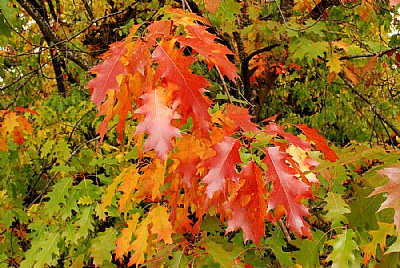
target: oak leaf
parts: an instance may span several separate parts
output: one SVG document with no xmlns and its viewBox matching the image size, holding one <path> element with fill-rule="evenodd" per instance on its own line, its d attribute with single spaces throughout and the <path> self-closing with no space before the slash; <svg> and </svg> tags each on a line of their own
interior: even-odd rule
<svg viewBox="0 0 400 268">
<path fill-rule="evenodd" d="M 308 223 L 302 217 L 310 215 L 307 208 L 300 202 L 301 199 L 311 197 L 310 186 L 298 180 L 295 176 L 296 173 L 294 169 L 289 166 L 285 160 L 291 157 L 285 152 L 279 151 L 279 146 L 266 148 L 265 151 L 266 155 L 263 162 L 267 165 L 268 169 L 266 173 L 267 180 L 272 182 L 273 186 L 269 197 L 268 206 L 268 211 L 269 211 L 280 206 L 284 207 L 287 217 L 287 224 L 294 232 L 300 236 L 306 236 L 311 238 L 311 234 Z"/>
<path fill-rule="evenodd" d="M 165 244 L 172 244 L 172 240 L 171 236 L 174 232 L 175 233 L 169 220 L 169 217 L 168 208 L 163 206 L 158 206 L 156 207 L 151 209 L 151 211 L 149 212 L 147 217 L 149 218 L 151 222 L 151 226 L 150 230 L 152 234 L 157 234 L 157 241 L 159 241 L 164 240 Z"/>
<path fill-rule="evenodd" d="M 139 213 L 134 213 L 131 219 L 126 222 L 127 226 L 121 230 L 121 234 L 119 238 L 117 238 L 115 242 L 116 246 L 115 251 L 115 258 L 116 260 L 122 257 L 124 254 L 129 252 L 129 248 L 135 232 L 137 227 L 138 222 L 140 215 Z"/>
<path fill-rule="evenodd" d="M 128 266 L 130 266 L 144 263 L 145 259 L 145 253 L 147 252 L 148 244 L 149 233 L 148 229 L 149 225 L 149 221 L 148 218 L 144 218 L 137 226 L 137 228 L 135 232 L 135 236 L 136 238 L 129 247 L 128 250 L 133 250 L 134 252 L 131 257 L 129 261 Z"/>
<path fill-rule="evenodd" d="M 122 56 L 126 53 L 127 50 L 122 42 L 116 42 L 110 46 L 110 49 L 101 57 L 105 60 L 103 62 L 88 71 L 93 74 L 97 74 L 97 76 L 89 82 L 86 88 L 92 89 L 92 94 L 91 98 L 92 102 L 96 104 L 99 109 L 100 104 L 105 100 L 106 96 L 106 92 L 109 90 L 119 90 L 119 84 L 117 80 L 117 76 L 127 74 L 123 64 L 121 60 Z"/>
<path fill-rule="evenodd" d="M 324 154 L 326 159 L 332 162 L 334 162 L 339 159 L 336 153 L 327 145 L 326 140 L 325 138 L 318 134 L 318 130 L 313 129 L 304 124 L 300 124 L 296 126 L 304 133 L 307 138 L 307 140 L 312 141 L 315 143 L 316 149 L 322 151 Z"/>
<path fill-rule="evenodd" d="M 233 211 L 231 217 L 228 221 L 228 225 L 226 232 L 234 231 L 240 227 L 243 231 L 244 241 L 251 240 L 257 244 L 258 244 L 265 233 L 265 221 L 267 209 L 266 199 L 265 201 L 266 187 L 265 182 L 262 177 L 262 171 L 257 165 L 257 164 L 251 161 L 242 167 L 242 169 L 239 175 L 240 188 L 235 197 L 230 200 L 229 208 Z"/>
<path fill-rule="evenodd" d="M 355 235 L 350 228 L 343 233 L 339 235 L 334 239 L 326 242 L 333 247 L 333 251 L 328 255 L 327 261 L 332 261 L 332 268 L 353 267 L 360 267 L 357 263 L 356 258 L 353 251 L 358 249 L 358 245 L 353 239 Z"/>
<path fill-rule="evenodd" d="M 139 123 L 136 128 L 135 135 L 142 133 L 147 133 L 148 136 L 144 144 L 144 149 L 149 150 L 154 149 L 157 155 L 160 159 L 165 160 L 169 152 L 173 147 L 171 140 L 175 137 L 181 137 L 180 130 L 171 124 L 171 120 L 179 118 L 178 114 L 167 106 L 167 97 L 162 88 L 158 88 L 142 96 L 144 104 L 134 112 L 145 115 L 145 120 Z"/>
<path fill-rule="evenodd" d="M 192 180 L 194 179 L 197 172 L 197 166 L 201 161 L 200 157 L 201 153 L 204 149 L 201 145 L 200 141 L 196 138 L 194 136 L 184 135 L 183 138 L 178 141 L 176 145 L 177 151 L 170 157 L 173 159 L 177 159 L 179 162 L 179 166 L 175 169 L 175 173 L 179 173 L 181 175 L 182 181 L 187 187 L 192 187 Z"/>
<path fill-rule="evenodd" d="M 387 192 L 388 196 L 386 200 L 382 203 L 378 211 L 388 208 L 392 208 L 395 210 L 394 219 L 394 223 L 396 227 L 397 234 L 400 234 L 400 166 L 394 166 L 396 167 L 385 168 L 379 171 L 378 172 L 387 176 L 389 180 L 389 182 L 381 187 L 377 187 L 371 194 L 370 196 L 375 195 L 382 193 Z"/>
<path fill-rule="evenodd" d="M 154 60 L 158 61 L 158 65 L 155 76 L 155 82 L 162 78 L 164 83 L 176 85 L 173 87 L 175 100 L 180 104 L 180 114 L 185 122 L 192 115 L 194 128 L 199 128 L 203 133 L 207 133 L 211 119 L 208 110 L 212 102 L 205 96 L 202 94 L 206 91 L 205 89 L 211 84 L 201 76 L 193 74 L 189 68 L 194 62 L 194 58 L 192 57 L 183 56 L 183 48 L 175 49 L 176 39 L 160 41 L 160 45 L 156 47 L 152 55 Z"/>
<path fill-rule="evenodd" d="M 212 148 L 216 151 L 216 155 L 210 158 L 206 159 L 205 164 L 206 167 L 210 168 L 210 170 L 206 176 L 201 180 L 207 184 L 206 195 L 211 199 L 216 192 L 220 191 L 225 194 L 226 188 L 226 179 L 237 180 L 236 164 L 241 162 L 239 154 L 240 145 L 239 141 L 231 137 L 224 137 L 223 141 L 219 143 L 213 145 Z"/>
<path fill-rule="evenodd" d="M 311 145 L 307 142 L 296 136 L 284 130 L 283 126 L 278 125 L 274 122 L 270 122 L 263 130 L 267 135 L 274 135 L 278 134 L 284 138 L 290 143 L 304 150 L 306 150 L 311 149 Z"/>
<path fill-rule="evenodd" d="M 189 46 L 202 56 L 203 56 L 210 70 L 213 66 L 217 66 L 222 75 L 226 75 L 229 79 L 233 81 L 237 76 L 237 70 L 234 64 L 228 60 L 226 55 L 233 54 L 227 47 L 222 45 L 215 42 L 217 36 L 208 32 L 207 27 L 198 24 L 194 24 L 186 27 L 185 28 L 187 35 L 186 37 L 180 36 L 178 37 L 179 43 Z"/>
<path fill-rule="evenodd" d="M 233 121 L 234 125 L 238 128 L 240 127 L 243 131 L 251 131 L 256 134 L 260 132 L 260 130 L 258 129 L 256 124 L 252 122 L 251 121 L 252 116 L 251 116 L 246 108 L 238 106 L 232 104 L 228 104 L 225 108 L 225 112 L 224 114 Z"/>
</svg>

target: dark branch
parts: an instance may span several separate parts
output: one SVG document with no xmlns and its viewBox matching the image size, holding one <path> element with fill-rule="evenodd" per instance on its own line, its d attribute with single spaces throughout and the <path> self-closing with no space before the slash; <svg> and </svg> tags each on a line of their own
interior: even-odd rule
<svg viewBox="0 0 400 268">
<path fill-rule="evenodd" d="M 342 60 L 346 60 L 359 58 L 374 57 L 374 56 L 381 57 L 394 51 L 400 49 L 400 45 L 398 45 L 392 48 L 389 48 L 389 49 L 378 52 L 367 53 L 354 55 L 343 56 L 338 59 Z"/>
<path fill-rule="evenodd" d="M 88 71 L 91 67 L 90 64 L 80 57 L 68 50 L 67 46 L 60 38 L 52 29 L 48 22 L 45 21 L 39 12 L 35 8 L 31 3 L 26 0 L 16 0 L 34 20 L 35 20 L 44 36 L 45 36 L 59 48 L 66 50 L 65 57 L 69 59 L 74 62 L 84 70 Z M 51 45 L 53 44 L 48 44 Z"/>
<path fill-rule="evenodd" d="M 339 0 L 323 0 L 315 6 L 311 11 L 308 16 L 315 20 L 317 20 L 325 11 L 327 9 L 332 6 L 337 6 L 341 4 L 342 2 Z"/>
<path fill-rule="evenodd" d="M 250 62 L 251 59 L 255 56 L 264 52 L 266 52 L 270 51 L 276 47 L 280 46 L 280 44 L 273 44 L 271 45 L 270 45 L 266 47 L 259 49 L 251 53 L 246 57 L 246 61 L 249 62 Z"/>
</svg>

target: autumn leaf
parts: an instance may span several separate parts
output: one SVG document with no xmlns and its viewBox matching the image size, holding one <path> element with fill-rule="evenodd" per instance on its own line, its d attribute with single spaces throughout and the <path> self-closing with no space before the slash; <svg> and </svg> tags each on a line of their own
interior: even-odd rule
<svg viewBox="0 0 400 268">
<path fill-rule="evenodd" d="M 400 169 L 399 165 L 394 167 L 387 168 L 377 171 L 380 173 L 388 177 L 389 181 L 388 183 L 380 187 L 378 187 L 372 192 L 370 196 L 375 195 L 382 193 L 387 192 L 388 196 L 386 200 L 382 203 L 378 211 L 388 208 L 393 208 L 395 212 L 394 217 L 394 223 L 396 227 L 397 234 L 400 234 Z"/>
<path fill-rule="evenodd" d="M 139 213 L 134 213 L 131 219 L 126 222 L 127 226 L 121 230 L 121 236 L 117 238 L 115 242 L 116 246 L 115 251 L 115 259 L 120 259 L 123 255 L 128 253 L 130 245 L 137 227 L 139 217 L 140 217 Z"/>
<path fill-rule="evenodd" d="M 138 173 L 137 166 L 133 165 L 132 167 L 125 170 L 115 179 L 118 183 L 121 181 L 123 182 L 117 190 L 123 193 L 121 197 L 118 202 L 119 209 L 117 210 L 120 212 L 128 212 L 131 208 L 133 199 L 137 186 L 138 182 L 140 178 L 140 174 Z M 109 187 L 107 195 L 104 197 L 108 200 L 107 204 L 111 202 L 110 198 L 112 198 L 111 194 L 113 189 L 117 186 L 113 183 Z M 106 206 L 103 202 L 102 207 Z"/>
<path fill-rule="evenodd" d="M 97 105 L 98 109 L 101 103 L 105 100 L 106 96 L 106 92 L 109 90 L 119 90 L 119 84 L 117 80 L 117 76 L 126 74 L 124 66 L 121 60 L 122 56 L 126 53 L 126 49 L 122 42 L 116 42 L 110 46 L 110 49 L 101 57 L 105 60 L 102 63 L 94 67 L 88 71 L 94 74 L 98 75 L 90 81 L 86 87 L 87 88 L 92 89 L 92 94 L 91 101 Z"/>
<path fill-rule="evenodd" d="M 222 191 L 220 192 L 225 193 L 226 187 L 226 179 L 236 180 L 237 178 L 236 165 L 241 162 L 239 152 L 240 145 L 239 141 L 231 137 L 225 137 L 221 143 L 215 144 L 211 147 L 216 151 L 216 155 L 208 159 L 206 159 L 205 164 L 206 167 L 210 168 L 210 170 L 206 176 L 201 180 L 207 184 L 206 195 L 211 199 L 217 191 Z"/>
<path fill-rule="evenodd" d="M 288 160 L 293 167 L 297 170 L 299 174 L 295 177 L 300 177 L 309 182 L 310 183 L 314 183 L 318 184 L 319 182 L 316 176 L 316 174 L 311 172 L 314 168 L 318 166 L 319 164 L 316 160 L 308 156 L 305 151 L 298 147 L 291 144 L 286 150 L 286 152 L 290 154 L 292 158 Z"/>
<path fill-rule="evenodd" d="M 190 25 L 185 28 L 187 35 L 186 37 L 180 36 L 178 37 L 179 43 L 189 46 L 202 56 L 203 56 L 206 61 L 210 70 L 213 66 L 217 66 L 220 71 L 222 75 L 226 75 L 232 82 L 237 76 L 237 70 L 234 64 L 228 60 L 226 55 L 233 54 L 227 47 L 222 45 L 215 42 L 217 36 L 208 32 L 207 27 L 197 24 L 193 24 L 195 25 Z"/>
<path fill-rule="evenodd" d="M 169 220 L 169 217 L 168 208 L 163 206 L 157 206 L 152 208 L 147 217 L 148 217 L 151 222 L 151 226 L 150 230 L 152 234 L 157 234 L 157 241 L 159 241 L 164 240 L 165 244 L 172 244 L 172 240 L 171 236 L 174 232 L 175 233 Z"/>
<path fill-rule="evenodd" d="M 173 147 L 171 139 L 175 137 L 181 137 L 180 130 L 177 128 L 171 125 L 171 120 L 179 118 L 178 114 L 167 106 L 167 98 L 162 88 L 157 88 L 157 89 L 142 96 L 144 104 L 134 112 L 145 115 L 145 120 L 139 123 L 136 128 L 135 135 L 142 133 L 147 133 L 148 135 L 144 145 L 145 151 L 154 149 L 157 155 L 160 159 L 165 160 L 169 152 Z"/>
<path fill-rule="evenodd" d="M 266 190 L 265 182 L 262 177 L 262 172 L 255 162 L 250 161 L 250 162 L 243 166 L 239 176 L 239 180 L 240 188 L 236 194 L 235 198 L 231 199 L 228 205 L 232 212 L 231 218 L 227 221 L 228 225 L 226 232 L 234 231 L 240 228 L 243 230 L 244 241 L 251 240 L 257 244 L 258 244 L 265 233 L 265 222 L 267 207 L 265 198 Z"/>
<path fill-rule="evenodd" d="M 172 154 L 171 159 L 177 159 L 179 162 L 179 166 L 176 168 L 175 173 L 179 173 L 181 175 L 183 183 L 188 187 L 192 187 L 192 180 L 194 179 L 197 172 L 197 165 L 200 163 L 201 159 L 200 157 L 201 153 L 204 149 L 201 145 L 200 141 L 196 138 L 188 135 L 184 135 L 183 138 L 178 141 L 176 145 L 177 151 Z"/>
<path fill-rule="evenodd" d="M 351 229 L 348 229 L 334 239 L 326 242 L 333 247 L 333 251 L 328 255 L 327 261 L 332 261 L 332 268 L 353 267 L 360 267 L 357 263 L 356 258 L 353 251 L 358 249 L 358 245 L 356 243 L 353 239 L 355 235 Z"/>
<path fill-rule="evenodd" d="M 327 192 L 327 197 L 323 200 L 327 203 L 325 207 L 324 206 L 324 211 L 327 211 L 327 214 L 324 216 L 327 220 L 332 222 L 331 228 L 334 228 L 341 225 L 341 222 L 347 224 L 348 220 L 344 214 L 349 213 L 351 212 L 348 205 L 339 194 L 331 192 Z"/>
<path fill-rule="evenodd" d="M 148 246 L 149 230 L 148 232 L 149 220 L 145 217 L 137 226 L 137 228 L 135 232 L 135 236 L 136 238 L 129 247 L 128 250 L 133 250 L 134 252 L 131 257 L 129 261 L 128 266 L 130 266 L 144 263 L 145 259 L 145 254 L 147 251 Z"/>
<path fill-rule="evenodd" d="M 212 12 L 210 13 L 215 13 L 217 10 L 220 4 L 220 0 L 206 0 L 205 3 L 207 11 Z"/>
<path fill-rule="evenodd" d="M 224 114 L 233 121 L 234 125 L 238 128 L 240 127 L 244 131 L 251 131 L 256 134 L 260 132 L 260 130 L 258 129 L 256 124 L 252 122 L 251 121 L 252 116 L 251 116 L 246 108 L 238 106 L 231 104 L 229 104 L 225 106 L 225 110 Z"/>
<path fill-rule="evenodd" d="M 306 150 L 311 149 L 311 145 L 305 141 L 298 137 L 288 132 L 284 131 L 284 130 L 283 126 L 278 125 L 274 122 L 270 122 L 269 124 L 264 127 L 263 131 L 264 131 L 266 135 L 279 135 L 284 138 L 290 143 L 306 151 Z"/>
<path fill-rule="evenodd" d="M 382 251 L 383 253 L 386 247 L 386 237 L 389 235 L 394 236 L 395 234 L 394 230 L 394 226 L 392 223 L 378 222 L 379 228 L 378 230 L 371 230 L 367 232 L 372 236 L 372 241 L 366 244 L 361 248 L 364 252 L 364 265 L 367 265 L 372 255 L 375 259 L 376 255 L 376 251 L 379 244 Z"/>
<path fill-rule="evenodd" d="M 318 130 L 313 129 L 304 124 L 300 124 L 296 126 L 306 135 L 306 136 L 309 141 L 313 141 L 315 143 L 316 149 L 322 151 L 324 154 L 326 159 L 332 162 L 335 162 L 338 158 L 337 154 L 327 145 L 326 140 L 325 138 L 318 134 Z"/>
<path fill-rule="evenodd" d="M 265 150 L 266 155 L 263 161 L 268 167 L 266 174 L 267 180 L 272 182 L 273 184 L 272 190 L 269 197 L 268 206 L 268 211 L 283 206 L 287 216 L 287 224 L 294 232 L 300 236 L 306 236 L 311 238 L 311 234 L 308 223 L 302 218 L 310 215 L 307 208 L 300 202 L 301 199 L 311 197 L 310 187 L 306 184 L 298 180 L 295 176 L 296 173 L 294 169 L 289 167 L 285 160 L 291 157 L 285 152 L 279 151 L 279 146 L 275 147 L 270 147 Z"/>
<path fill-rule="evenodd" d="M 203 94 L 205 90 L 210 84 L 201 76 L 193 74 L 190 70 L 190 66 L 194 63 L 194 58 L 183 56 L 183 48 L 179 49 L 175 49 L 176 39 L 166 40 L 161 41 L 159 46 L 153 51 L 153 59 L 157 61 L 158 65 L 155 76 L 155 82 L 162 78 L 167 85 L 172 84 L 176 86 L 172 86 L 176 100 L 180 106 L 180 114 L 185 122 L 191 115 L 193 119 L 194 128 L 199 128 L 203 133 L 207 133 L 209 128 L 210 116 L 208 110 L 212 102 L 205 96 Z"/>
</svg>

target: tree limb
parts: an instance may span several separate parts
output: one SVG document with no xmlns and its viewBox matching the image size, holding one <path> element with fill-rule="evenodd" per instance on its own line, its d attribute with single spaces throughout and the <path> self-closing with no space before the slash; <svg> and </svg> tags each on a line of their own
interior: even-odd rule
<svg viewBox="0 0 400 268">
<path fill-rule="evenodd" d="M 266 47 L 259 49 L 249 54 L 246 58 L 247 63 L 249 63 L 251 59 L 255 56 L 264 52 L 266 52 L 270 51 L 274 48 L 280 46 L 280 44 L 274 44 L 270 45 Z"/>
<path fill-rule="evenodd" d="M 311 19 L 317 20 L 325 11 L 327 9 L 332 6 L 339 6 L 342 2 L 339 0 L 323 0 L 319 3 L 313 8 L 309 14 L 309 17 L 313 18 Z"/>
<path fill-rule="evenodd" d="M 387 54 L 396 50 L 400 49 L 400 45 L 398 45 L 393 47 L 379 52 L 375 52 L 359 54 L 353 55 L 343 56 L 338 59 L 341 60 L 346 60 L 359 58 L 374 57 L 374 56 L 381 57 Z"/>
<path fill-rule="evenodd" d="M 52 29 L 48 22 L 45 21 L 38 11 L 33 7 L 31 3 L 26 0 L 16 0 L 22 7 L 35 21 L 39 27 L 44 36 L 48 37 L 50 41 L 54 43 L 57 47 L 65 50 L 65 57 L 70 60 L 74 62 L 85 71 L 90 70 L 91 66 L 87 61 L 68 50 L 68 47 Z"/>
</svg>

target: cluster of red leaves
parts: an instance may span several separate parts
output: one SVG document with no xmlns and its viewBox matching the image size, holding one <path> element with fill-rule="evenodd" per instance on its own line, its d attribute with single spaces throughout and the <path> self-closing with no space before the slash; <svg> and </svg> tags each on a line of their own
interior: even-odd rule
<svg viewBox="0 0 400 268">
<path fill-rule="evenodd" d="M 224 46 L 215 42 L 216 36 L 207 31 L 208 21 L 193 14 L 171 9 L 167 13 L 172 19 L 154 22 L 142 29 L 143 35 L 136 36 L 137 30 L 145 25 L 134 26 L 127 38 L 112 45 L 109 51 L 103 55 L 103 62 L 90 71 L 97 76 L 87 84 L 92 91 L 92 101 L 99 107 L 99 115 L 106 115 L 98 130 L 103 139 L 111 119 L 118 114 L 117 130 L 122 133 L 129 111 L 137 122 L 134 135 L 140 147 L 144 141 L 144 154 L 153 160 L 146 165 L 136 165 L 124 171 L 110 186 L 102 204 L 103 209 L 110 205 L 116 192 L 123 192 L 118 203 L 120 213 L 131 211 L 132 205 L 143 201 L 155 204 L 145 218 L 134 212 L 117 241 L 116 258 L 121 257 L 132 249 L 135 253 L 131 257 L 130 264 L 144 263 L 146 254 L 150 256 L 151 244 L 161 240 L 172 244 L 171 233 L 198 233 L 204 214 L 211 210 L 227 223 L 227 232 L 242 229 L 245 241 L 251 240 L 258 244 L 264 235 L 265 220 L 275 221 L 286 215 L 288 227 L 300 236 L 312 237 L 305 218 L 310 214 L 301 201 L 312 196 L 311 185 L 319 182 L 316 178 L 303 173 L 313 169 L 318 163 L 307 155 L 313 146 L 325 153 L 325 158 L 334 161 L 338 158 L 317 132 L 304 125 L 296 126 L 306 135 L 304 140 L 288 132 L 272 120 L 262 128 L 253 123 L 247 109 L 232 104 L 226 105 L 213 114 L 209 112 L 212 101 L 204 95 L 209 83 L 204 77 L 193 73 L 191 66 L 197 60 L 203 61 L 210 69 L 216 67 L 222 75 L 232 80 L 236 78 L 236 68 L 225 56 L 231 52 Z M 243 163 L 241 153 L 249 155 L 250 159 Z M 168 207 L 159 207 L 159 202 L 164 202 Z M 185 124 L 185 131 L 180 131 Z M 159 226 L 161 220 L 164 226 Z"/>
<path fill-rule="evenodd" d="M 21 145 L 26 140 L 25 137 L 27 134 L 31 134 L 33 131 L 31 123 L 22 115 L 14 111 L 10 110 L 0 110 L 0 150 L 7 152 L 7 143 L 9 139 L 13 140 L 16 144 Z M 26 108 L 20 107 L 16 107 L 16 111 L 23 112 L 27 112 L 38 115 L 37 112 L 31 110 Z"/>
</svg>

